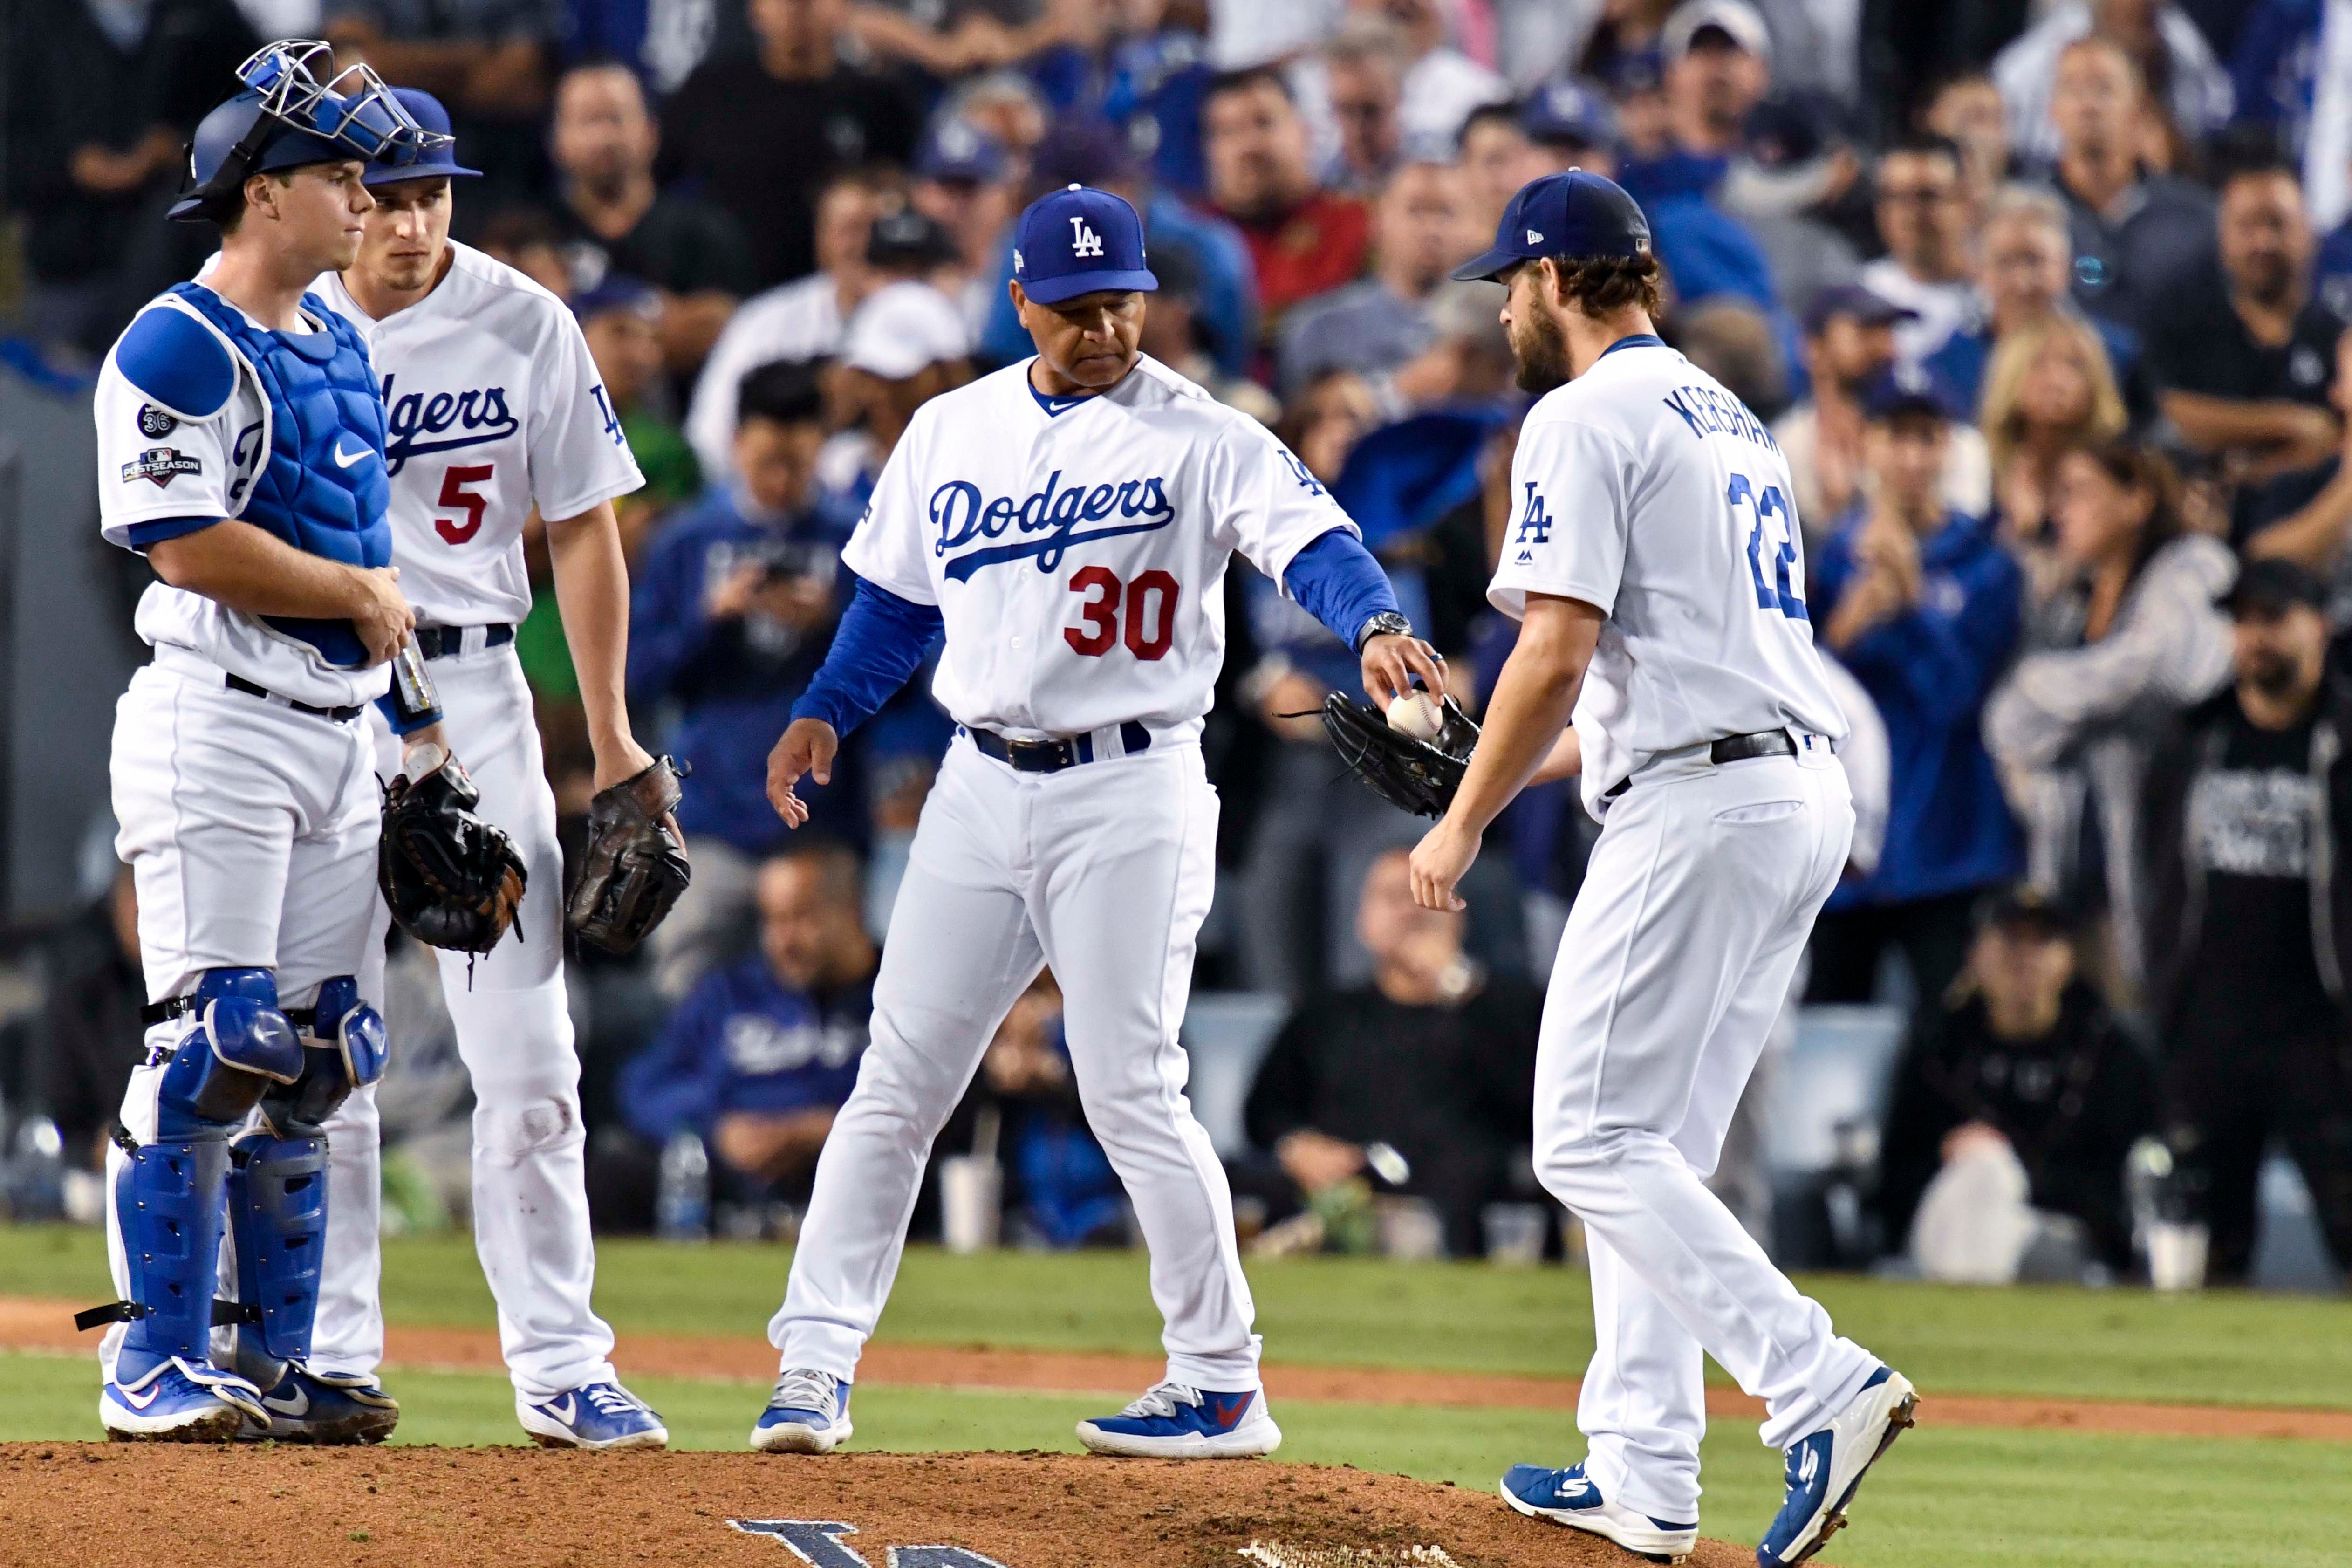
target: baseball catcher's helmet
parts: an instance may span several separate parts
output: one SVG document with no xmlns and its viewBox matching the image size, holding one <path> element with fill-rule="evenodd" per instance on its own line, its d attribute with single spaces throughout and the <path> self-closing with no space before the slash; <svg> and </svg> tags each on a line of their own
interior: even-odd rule
<svg viewBox="0 0 2352 1568">
<path fill-rule="evenodd" d="M 247 179 L 255 174 L 349 159 L 374 162 L 411 162 L 448 142 L 447 135 L 425 132 L 377 76 L 362 64 L 336 74 L 330 46 L 317 40 L 291 40 L 268 46 L 247 59 L 236 74 L 246 89 L 205 115 L 190 144 L 187 185 L 168 216 L 177 221 L 213 219 L 233 210 Z"/>
</svg>

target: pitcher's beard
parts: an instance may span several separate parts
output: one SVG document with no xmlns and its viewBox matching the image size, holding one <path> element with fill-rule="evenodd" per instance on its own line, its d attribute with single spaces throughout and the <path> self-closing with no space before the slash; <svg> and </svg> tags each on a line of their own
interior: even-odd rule
<svg viewBox="0 0 2352 1568">
<path fill-rule="evenodd" d="M 1515 316 L 1508 337 L 1517 365 L 1516 380 L 1519 389 L 1539 396 L 1569 382 L 1570 378 L 1568 349 L 1563 333 L 1550 316 L 1533 311 L 1523 320 Z"/>
</svg>

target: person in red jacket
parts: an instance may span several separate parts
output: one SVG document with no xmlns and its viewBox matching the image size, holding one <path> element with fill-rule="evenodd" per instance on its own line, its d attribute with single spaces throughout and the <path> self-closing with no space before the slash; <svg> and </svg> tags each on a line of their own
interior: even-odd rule
<svg viewBox="0 0 2352 1568">
<path fill-rule="evenodd" d="M 1364 272 L 1370 242 L 1370 212 L 1360 201 L 1321 188 L 1314 172 L 1307 124 L 1281 72 L 1270 66 L 1227 72 L 1213 80 L 1205 93 L 1202 118 L 1210 203 L 1244 232 L 1256 274 L 1265 342 L 1273 342 L 1285 310 L 1300 300 L 1354 280 Z"/>
</svg>

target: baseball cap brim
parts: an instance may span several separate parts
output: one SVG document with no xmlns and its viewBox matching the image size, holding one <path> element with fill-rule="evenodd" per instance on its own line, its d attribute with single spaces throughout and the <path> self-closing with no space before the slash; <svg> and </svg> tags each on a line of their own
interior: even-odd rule
<svg viewBox="0 0 2352 1568">
<path fill-rule="evenodd" d="M 1053 305 L 1093 292 L 1157 291 L 1160 283 L 1154 273 L 1147 268 L 1077 272 L 1030 281 L 1022 279 L 1024 291 L 1027 297 L 1043 304 Z"/>
<path fill-rule="evenodd" d="M 414 180 L 441 177 L 480 177 L 480 172 L 456 164 L 452 160 L 407 164 L 370 164 L 362 177 L 362 185 L 372 187 Z"/>
<path fill-rule="evenodd" d="M 1488 250 L 1453 269 L 1449 276 L 1453 280 L 1465 282 L 1497 279 L 1504 273 L 1527 261 L 1528 258 L 1514 251 L 1497 248 Z"/>
</svg>

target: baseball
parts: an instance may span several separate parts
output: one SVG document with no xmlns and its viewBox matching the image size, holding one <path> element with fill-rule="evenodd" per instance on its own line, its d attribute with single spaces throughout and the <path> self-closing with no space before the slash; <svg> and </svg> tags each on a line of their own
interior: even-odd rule
<svg viewBox="0 0 2352 1568">
<path fill-rule="evenodd" d="M 1406 692 L 1391 702 L 1386 710 L 1386 720 L 1391 728 L 1415 739 L 1426 742 L 1434 741 L 1443 728 L 1444 717 L 1440 704 L 1424 691 Z"/>
</svg>

